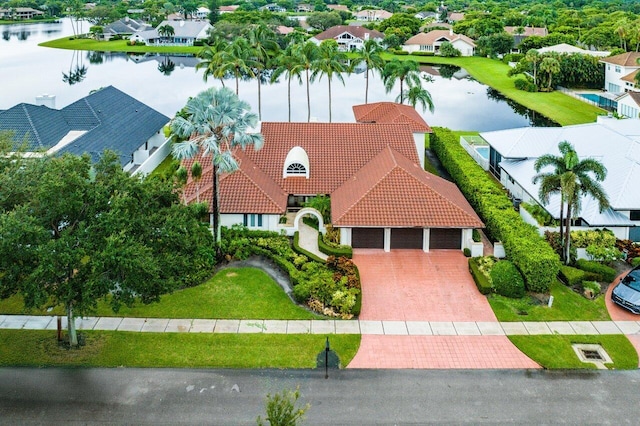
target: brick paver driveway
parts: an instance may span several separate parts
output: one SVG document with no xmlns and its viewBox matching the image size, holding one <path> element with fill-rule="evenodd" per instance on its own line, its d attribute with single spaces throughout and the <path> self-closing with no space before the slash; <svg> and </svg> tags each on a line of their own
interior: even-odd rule
<svg viewBox="0 0 640 426">
<path fill-rule="evenodd" d="M 397 250 L 386 254 L 381 250 L 354 250 L 354 260 L 359 269 L 362 281 L 363 303 L 360 320 L 440 321 L 470 321 L 493 322 L 497 321 L 485 297 L 478 292 L 468 271 L 467 260 L 459 250 L 434 251 L 428 254 L 418 250 Z M 409 336 L 363 335 L 359 350 L 348 368 L 540 368 L 537 364 L 517 350 L 505 336 Z"/>
</svg>

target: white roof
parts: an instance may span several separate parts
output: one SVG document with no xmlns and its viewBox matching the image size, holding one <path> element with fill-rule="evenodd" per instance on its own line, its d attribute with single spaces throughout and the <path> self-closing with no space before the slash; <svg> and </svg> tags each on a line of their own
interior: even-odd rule
<svg viewBox="0 0 640 426">
<path fill-rule="evenodd" d="M 594 51 L 582 49 L 578 47 L 564 43 L 563 43 L 545 47 L 536 50 L 540 53 L 555 52 L 560 53 L 564 53 L 568 54 L 577 53 L 599 57 L 605 57 L 610 55 L 610 52 L 606 51 Z"/>
<path fill-rule="evenodd" d="M 503 160 L 500 165 L 527 193 L 539 202 L 538 195 L 538 185 L 532 184 L 532 179 L 535 174 L 534 163 L 539 156 L 549 153 L 559 156 L 558 143 L 566 140 L 574 146 L 580 158 L 593 158 L 601 162 L 607 169 L 607 177 L 602 184 L 613 210 L 640 210 L 640 120 L 620 119 L 601 117 L 597 123 L 554 128 L 536 128 L 532 127 L 481 133 L 482 137 L 497 151 L 501 154 Z M 629 221 L 614 211 L 599 213 L 597 203 L 593 200 L 585 197 L 582 201 L 582 210 L 580 215 L 591 225 L 614 225 Z M 549 205 L 545 207 L 558 218 L 559 200 L 551 197 Z"/>
</svg>

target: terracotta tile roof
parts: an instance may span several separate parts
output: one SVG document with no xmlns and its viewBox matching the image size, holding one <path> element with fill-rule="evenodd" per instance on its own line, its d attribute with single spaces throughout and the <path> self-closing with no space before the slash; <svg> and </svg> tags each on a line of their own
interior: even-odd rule
<svg viewBox="0 0 640 426">
<path fill-rule="evenodd" d="M 640 57 L 640 52 L 627 52 L 625 53 L 600 59 L 600 62 L 608 63 L 628 67 L 639 67 L 640 69 L 640 64 L 637 62 Z"/>
<path fill-rule="evenodd" d="M 456 186 L 452 183 L 424 171 L 414 162 L 388 146 L 339 188 L 331 194 L 332 206 L 332 223 L 337 226 L 366 226 L 458 228 L 478 228 L 484 226 L 479 218 Z"/>
<path fill-rule="evenodd" d="M 546 27 L 527 27 L 509 26 L 505 26 L 504 29 L 508 34 L 513 35 L 517 35 L 525 37 L 536 36 L 548 36 L 548 31 Z M 524 31 L 521 33 L 517 33 L 520 28 Z"/>
<path fill-rule="evenodd" d="M 450 42 L 453 42 L 457 40 L 463 40 L 468 44 L 475 47 L 475 42 L 470 38 L 464 35 L 452 33 L 452 30 L 433 30 L 426 33 L 420 33 L 413 36 L 408 39 L 404 44 L 407 45 L 432 45 L 439 40 L 444 39 Z"/>
<path fill-rule="evenodd" d="M 366 33 L 370 39 L 374 39 L 378 38 L 380 39 L 384 38 L 384 34 L 380 32 L 375 30 L 371 30 L 362 26 L 353 26 L 339 25 L 330 28 L 314 36 L 314 38 L 321 41 L 327 39 L 334 39 L 344 33 L 348 33 L 355 37 L 359 38 L 363 40 L 366 38 Z"/>
<path fill-rule="evenodd" d="M 413 107 L 406 105 L 390 102 L 380 102 L 368 104 L 356 105 L 352 107 L 356 121 L 359 123 L 398 124 L 408 124 L 413 132 L 433 133 L 433 131 L 417 111 Z"/>
<path fill-rule="evenodd" d="M 621 78 L 621 80 L 633 83 L 635 83 L 635 79 L 636 75 L 640 70 L 640 69 L 638 69 L 628 74 Z M 640 63 L 638 66 L 640 67 Z"/>
</svg>

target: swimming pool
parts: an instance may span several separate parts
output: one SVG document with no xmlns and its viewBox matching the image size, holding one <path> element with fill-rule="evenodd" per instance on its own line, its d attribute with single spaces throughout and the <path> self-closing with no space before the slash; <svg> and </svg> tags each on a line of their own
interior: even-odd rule
<svg viewBox="0 0 640 426">
<path fill-rule="evenodd" d="M 595 103 L 600 107 L 607 110 L 611 111 L 615 111 L 617 108 L 617 102 L 611 99 L 607 98 L 595 93 L 580 93 L 579 96 Z"/>
<path fill-rule="evenodd" d="M 474 149 L 484 158 L 488 160 L 489 158 L 489 150 L 490 150 L 489 146 L 474 146 Z"/>
<path fill-rule="evenodd" d="M 593 102 L 599 103 L 601 98 L 598 94 L 586 93 L 582 93 L 578 95 Z"/>
</svg>

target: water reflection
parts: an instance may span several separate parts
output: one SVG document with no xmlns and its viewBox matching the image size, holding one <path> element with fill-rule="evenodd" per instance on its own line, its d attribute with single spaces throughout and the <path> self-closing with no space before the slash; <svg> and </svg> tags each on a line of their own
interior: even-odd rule
<svg viewBox="0 0 640 426">
<path fill-rule="evenodd" d="M 175 63 L 167 56 L 166 55 L 160 64 L 159 64 L 157 68 L 159 72 L 166 76 L 169 76 L 175 69 Z"/>
<path fill-rule="evenodd" d="M 533 110 L 529 109 L 514 101 L 504 96 L 493 88 L 489 87 L 487 89 L 487 98 L 499 102 L 506 102 L 512 109 L 515 113 L 526 118 L 532 127 L 561 127 L 558 123 L 540 114 Z"/>
<path fill-rule="evenodd" d="M 81 51 L 74 51 L 72 55 L 72 59 L 70 64 L 68 73 L 62 72 L 63 76 L 62 81 L 70 86 L 78 83 L 83 81 L 86 77 L 88 69 L 83 63 L 82 59 L 83 55 Z"/>
</svg>

